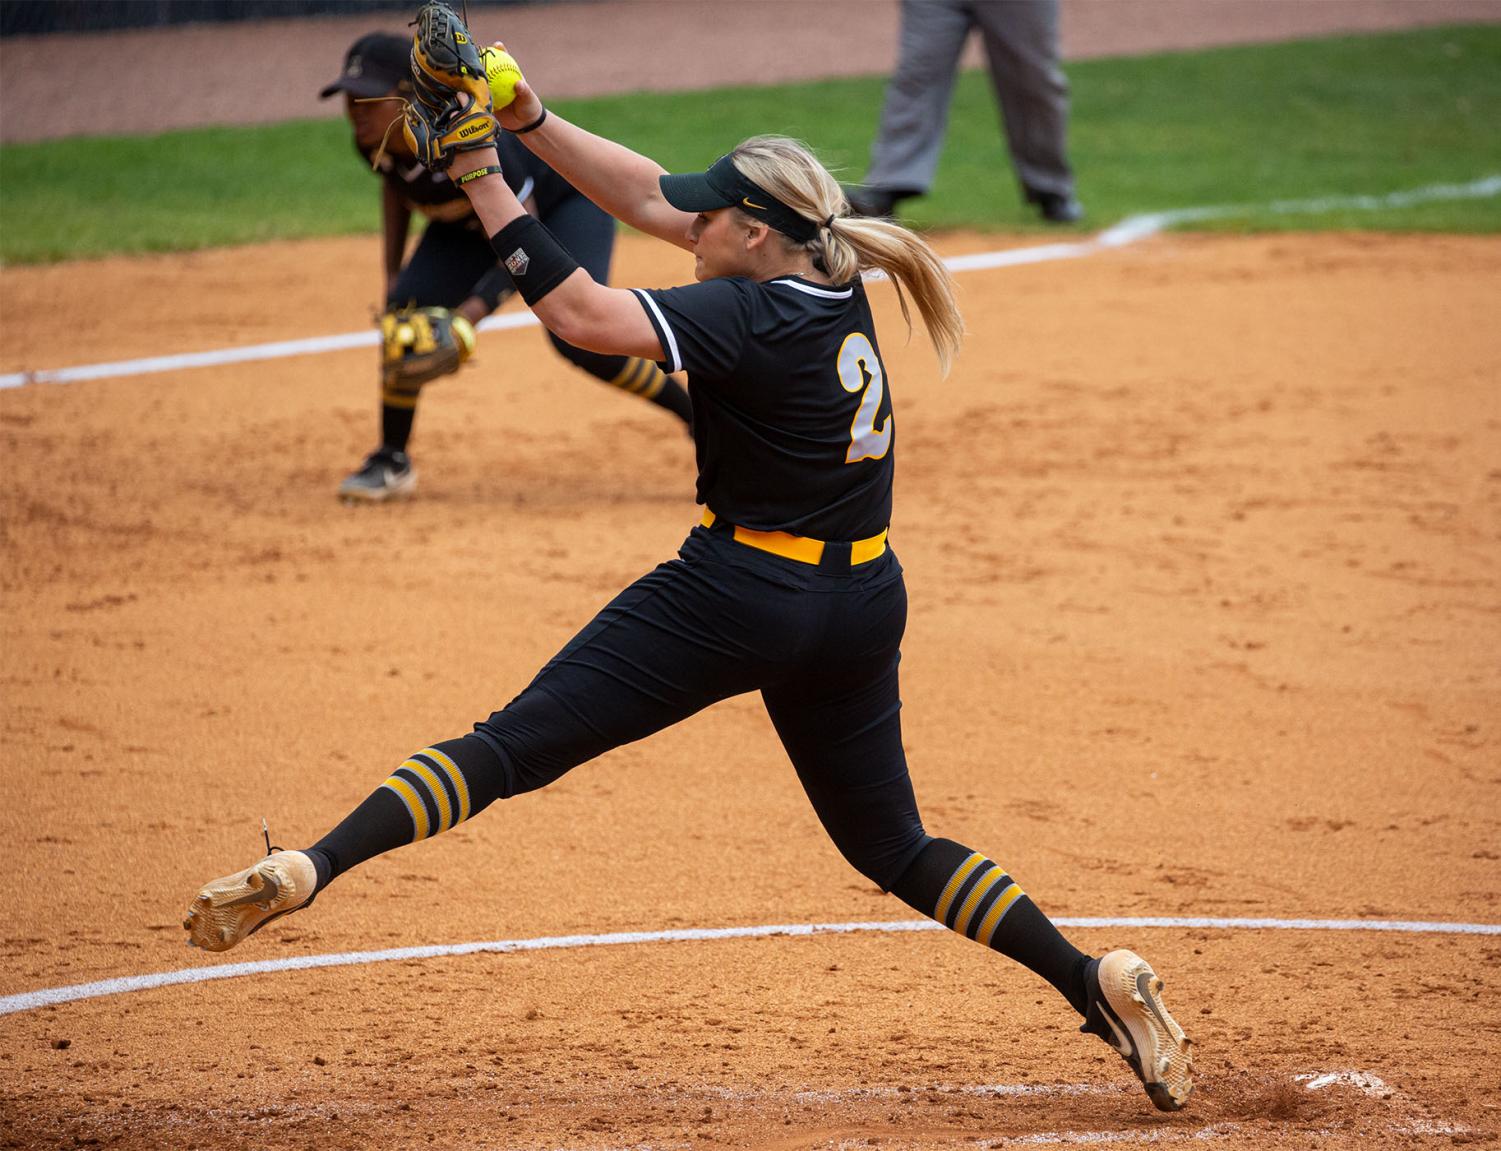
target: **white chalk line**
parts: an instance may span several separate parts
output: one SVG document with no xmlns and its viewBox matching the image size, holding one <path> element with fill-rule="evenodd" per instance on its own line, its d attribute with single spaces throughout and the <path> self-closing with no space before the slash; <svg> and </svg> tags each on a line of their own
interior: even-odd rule
<svg viewBox="0 0 1501 1151">
<path fill-rule="evenodd" d="M 1023 1146 L 1064 1146 L 1077 1145 L 1196 1142 L 1216 1140 L 1252 1130 L 1244 1123 L 1231 1120 L 1211 1123 L 1195 1128 L 1161 1128 L 1091 1131 L 1051 1131 L 981 1140 L 973 1145 L 983 1148 Z M 1350 1088 L 1369 1098 L 1394 1101 L 1410 1109 L 1411 1100 L 1373 1073 L 1362 1071 L 1333 1071 L 1294 1073 L 1292 1081 L 1312 1093 L 1336 1087 Z M 1380 1124 L 1385 1133 L 1410 1137 L 1421 1136 L 1451 1137 L 1470 1133 L 1471 1129 L 1463 1124 L 1447 1120 L 1410 1116 Z M 1322 1139 L 1336 1137 L 1348 1139 L 1351 1131 L 1341 1127 L 1316 1127 L 1298 1131 L 1299 1138 Z M 1064 1084 L 1052 1089 L 1059 1094 L 1107 1093 L 1111 1087 L 1082 1084 Z M 1050 1094 L 1048 1085 L 1040 1085 L 1025 1093 Z M 983 1093 L 985 1088 L 977 1088 L 973 1093 Z"/>
<path fill-rule="evenodd" d="M 1210 219 L 1234 218 L 1257 210 L 1279 214 L 1317 214 L 1340 210 L 1376 210 L 1442 201 L 1489 198 L 1501 195 L 1501 174 L 1462 184 L 1433 185 L 1382 195 L 1329 196 L 1303 200 L 1285 200 L 1266 203 L 1198 207 L 1132 216 L 1087 240 L 989 252 L 951 258 L 944 262 L 953 273 L 1017 266 L 1084 257 L 1145 240 L 1168 227 Z M 380 336 L 373 330 L 331 336 L 113 362 L 0 374 L 0 390 L 34 384 L 60 384 L 325 353 L 377 345 Z M 515 329 L 539 324 L 531 312 L 488 317 L 477 326 L 480 331 Z"/>
<path fill-rule="evenodd" d="M 856 1102 L 864 1100 L 933 1102 L 934 1097 L 1015 1099 L 1032 1097 L 1042 1100 L 1088 1096 L 1138 1096 L 1140 1088 L 1121 1081 L 1115 1084 L 1085 1083 L 952 1084 L 932 1083 L 901 1087 L 861 1087 L 823 1090 L 741 1089 L 708 1085 L 695 1087 L 664 1085 L 648 1090 L 652 1100 L 678 1107 L 697 1106 L 713 1101 L 757 1107 Z M 1052 1130 L 1021 1135 L 981 1137 L 960 1142 L 951 1136 L 943 1139 L 944 1145 L 984 1148 L 1019 1146 L 1074 1146 L 1118 1143 L 1205 1142 L 1266 1128 L 1229 1120 L 1189 1126 L 1093 1130 Z M 1365 1096 L 1379 1096 L 1411 1111 L 1411 1099 L 1368 1071 L 1302 1072 L 1289 1078 L 1310 1092 L 1350 1086 Z M 1472 1133 L 1471 1127 L 1441 1119 L 1407 1117 L 1376 1124 L 1385 1133 L 1406 1136 L 1452 1136 Z M 326 1118 L 327 1107 L 283 1104 L 258 1107 L 245 1117 L 261 1120 L 313 1113 Z M 686 1142 L 640 1142 L 607 1147 L 603 1151 L 685 1151 L 694 1145 Z M 572 1104 L 597 1107 L 612 1094 L 598 1086 L 569 1091 Z M 1304 1139 L 1350 1138 L 1349 1127 L 1300 1128 L 1298 1135 Z M 841 1149 L 868 1146 L 866 1137 L 855 1141 L 837 1136 L 818 1146 Z M 199 1116 L 179 1110 L 167 1120 L 170 1125 L 196 1126 Z M 376 1106 L 346 1102 L 339 1105 L 340 1113 L 376 1114 Z M 215 1106 L 207 1112 L 215 1117 L 234 1113 Z M 884 1138 L 899 1147 L 905 1144 L 900 1134 Z M 565 1143 L 551 1151 L 583 1151 Z M 515 1104 L 529 1110 L 536 1102 Z"/>
<path fill-rule="evenodd" d="M 943 1083 L 896 1087 L 889 1086 L 783 1090 L 751 1089 L 707 1086 L 679 1093 L 686 1098 L 710 1097 L 736 1103 L 829 1103 L 847 1100 L 891 1100 L 934 1095 L 991 1098 L 1064 1097 L 1095 1095 L 1134 1094 L 1141 1089 L 1134 1083 L 1018 1083 L 962 1084 Z M 1350 1088 L 1370 1098 L 1391 1098 L 1401 1095 L 1373 1072 L 1342 1070 L 1326 1072 L 1305 1072 L 1293 1074 L 1290 1079 L 1312 1093 L 1335 1087 Z"/>
<path fill-rule="evenodd" d="M 1025 1135 L 979 1139 L 968 1145 L 979 1149 L 1044 1146 L 1093 1146 L 1115 1144 L 1171 1144 L 1193 1142 L 1209 1142 L 1264 1129 L 1233 1121 L 1208 1124 L 1194 1129 L 1152 1128 L 1141 1130 L 1051 1131 Z M 1380 1125 L 1386 1133 L 1401 1136 L 1452 1136 L 1468 1134 L 1470 1129 L 1464 1126 L 1419 1119 Z M 1334 1138 L 1350 1139 L 1351 1131 L 1335 1128 L 1298 1129 L 1298 1138 L 1318 1140 Z"/>
<path fill-rule="evenodd" d="M 844 1102 L 921 1100 L 929 1103 L 934 1096 L 949 1097 L 1046 1100 L 1087 1096 L 1136 1095 L 1140 1089 L 1133 1083 L 1002 1083 L 998 1084 L 932 1084 L 898 1087 L 863 1087 L 817 1090 L 765 1090 L 712 1087 L 666 1092 L 673 1102 L 719 1100 L 734 1104 L 762 1105 L 839 1104 Z M 1195 1142 L 1212 1141 L 1263 1129 L 1233 1119 L 1194 1126 L 1091 1130 L 1055 1130 L 963 1140 L 945 1139 L 944 1144 L 977 1148 Z M 1366 1097 L 1392 1101 L 1411 1112 L 1411 1099 L 1369 1071 L 1343 1071 L 1293 1073 L 1290 1080 L 1310 1093 L 1337 1088 L 1351 1089 Z M 1472 1129 L 1459 1122 L 1410 1115 L 1379 1123 L 1380 1130 L 1393 1135 L 1447 1137 L 1469 1133 Z M 1324 1126 L 1298 1129 L 1298 1137 L 1307 1139 L 1350 1138 L 1349 1128 Z M 660 1151 L 690 1145 L 667 1143 L 613 1147 L 609 1151 Z M 815 1147 L 841 1148 L 867 1145 L 837 1136 Z M 905 1145 L 901 1134 L 884 1139 L 899 1147 Z"/>
<path fill-rule="evenodd" d="M 751 938 L 866 933 L 900 933 L 948 930 L 933 920 L 911 920 L 809 924 L 763 925 L 716 928 L 660 930 L 486 941 L 300 956 L 142 974 L 0 996 L 0 1015 L 84 999 L 148 990 L 162 987 L 286 971 L 492 953 L 524 952 L 647 943 L 696 942 Z M 1423 921 L 1193 917 L 1060 917 L 1053 920 L 1060 927 L 1089 928 L 1185 928 L 1194 929 L 1362 931 L 1501 936 L 1501 924 Z"/>
<path fill-rule="evenodd" d="M 1053 1100 L 1091 1096 L 1136 1095 L 1140 1089 L 1135 1084 L 1109 1083 L 930 1084 L 896 1087 L 889 1086 L 815 1090 L 765 1090 L 712 1087 L 666 1092 L 674 1102 L 720 1100 L 733 1104 L 776 1106 L 874 1101 L 933 1101 L 933 1097 Z M 983 1148 L 1208 1142 L 1265 1129 L 1232 1119 L 1193 1126 L 1089 1130 L 1051 1130 L 1008 1136 L 994 1136 L 963 1140 L 944 1138 L 945 1145 Z M 1291 1082 L 1312 1093 L 1338 1088 L 1350 1089 L 1368 1098 L 1389 1100 L 1409 1113 L 1377 1124 L 1384 1133 L 1402 1136 L 1449 1137 L 1471 1133 L 1471 1128 L 1454 1121 L 1412 1115 L 1412 1100 L 1371 1072 L 1342 1070 L 1291 1074 Z M 1299 1128 L 1298 1137 L 1317 1141 L 1332 1138 L 1349 1139 L 1350 1129 L 1337 1126 Z M 614 1147 L 610 1151 L 664 1151 L 668 1148 L 690 1145 L 667 1143 Z M 837 1136 L 813 1146 L 834 1149 L 867 1145 Z M 899 1147 L 906 1143 L 900 1134 L 884 1138 Z"/>
</svg>

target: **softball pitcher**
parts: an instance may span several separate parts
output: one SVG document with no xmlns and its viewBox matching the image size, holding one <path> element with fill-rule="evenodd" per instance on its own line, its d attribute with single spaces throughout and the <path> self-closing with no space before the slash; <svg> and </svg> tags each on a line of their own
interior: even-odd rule
<svg viewBox="0 0 1501 1151">
<path fill-rule="evenodd" d="M 201 889 L 184 922 L 194 945 L 224 951 L 276 917 L 304 906 L 334 878 L 377 854 L 448 830 L 500 799 L 540 788 L 611 748 L 646 737 L 726 697 L 758 690 L 818 818 L 852 867 L 917 910 L 1038 973 L 1126 1060 L 1161 1110 L 1184 1107 L 1192 1087 L 1190 1042 L 1162 1004 L 1162 982 L 1143 958 L 1123 949 L 1092 959 L 1069 943 L 1004 868 L 970 847 L 928 834 L 918 814 L 901 741 L 898 663 L 908 605 L 901 567 L 887 540 L 896 445 L 891 391 L 860 272 L 880 268 L 915 302 L 945 371 L 959 346 L 962 328 L 945 268 L 923 240 L 892 222 L 850 217 L 840 186 L 803 146 L 781 137 L 752 137 L 700 174 L 669 175 L 645 157 L 547 113 L 529 87 L 497 115 L 535 152 L 618 219 L 694 253 L 697 284 L 666 290 L 615 290 L 596 283 L 512 194 L 493 144 L 500 132 L 462 27 L 449 9 L 430 3 L 421 13 L 413 58 L 418 98 L 405 115 L 415 154 L 460 181 L 523 298 L 556 336 L 599 353 L 643 357 L 688 374 L 694 398 L 699 500 L 706 508 L 677 555 L 616 596 L 510 703 L 462 735 L 414 753 L 328 835 L 304 851 L 281 851 Z"/>
<path fill-rule="evenodd" d="M 400 36 L 372 32 L 351 45 L 342 74 L 319 93 L 324 98 L 343 92 L 358 154 L 381 173 L 385 315 L 382 319 L 381 402 L 381 444 L 339 486 L 339 496 L 348 501 L 381 501 L 412 495 L 417 474 L 407 451 L 420 394 L 426 383 L 458 368 L 475 346 L 473 327 L 513 293 L 510 278 L 498 264 L 468 200 L 445 173 L 417 164 L 400 133 L 388 131 L 401 108 L 394 98 L 411 94 L 410 41 Z M 616 223 L 512 137 L 503 133 L 497 142 L 504 160 L 507 181 L 520 202 L 546 225 L 598 283 L 608 280 Z M 691 403 L 682 385 L 642 358 L 587 351 L 549 334 L 558 354 L 603 382 L 641 396 L 691 424 Z M 426 227 L 410 259 L 404 259 L 413 212 L 426 218 Z"/>
</svg>

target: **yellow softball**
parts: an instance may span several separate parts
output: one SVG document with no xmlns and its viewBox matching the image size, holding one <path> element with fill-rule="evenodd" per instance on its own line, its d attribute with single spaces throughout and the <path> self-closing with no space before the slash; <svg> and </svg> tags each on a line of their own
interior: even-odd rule
<svg viewBox="0 0 1501 1151">
<path fill-rule="evenodd" d="M 485 48 L 483 56 L 487 78 L 492 93 L 493 107 L 499 109 L 506 107 L 514 100 L 517 83 L 524 78 L 516 60 L 501 48 L 492 46 Z"/>
<path fill-rule="evenodd" d="M 454 313 L 451 318 L 452 329 L 455 336 L 459 360 L 461 364 L 468 360 L 473 353 L 477 344 L 477 333 L 468 319 L 461 315 Z"/>
</svg>

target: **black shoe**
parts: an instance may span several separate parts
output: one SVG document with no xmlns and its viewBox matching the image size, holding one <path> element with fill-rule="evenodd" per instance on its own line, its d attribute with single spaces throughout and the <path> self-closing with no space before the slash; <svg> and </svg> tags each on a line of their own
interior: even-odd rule
<svg viewBox="0 0 1501 1151">
<path fill-rule="evenodd" d="M 915 190 L 881 188 L 862 185 L 844 185 L 843 190 L 850 205 L 851 214 L 857 216 L 891 218 L 899 201 L 921 194 Z"/>
<path fill-rule="evenodd" d="M 361 466 L 342 481 L 339 488 L 339 497 L 346 502 L 379 502 L 410 497 L 415 492 L 416 482 L 415 469 L 406 453 L 392 450 L 382 447 L 370 455 Z"/>
<path fill-rule="evenodd" d="M 1051 223 L 1068 224 L 1080 221 L 1085 215 L 1083 206 L 1073 194 L 1043 191 L 1027 188 L 1024 193 L 1028 202 L 1037 206 L 1040 213 L 1044 220 Z"/>
</svg>

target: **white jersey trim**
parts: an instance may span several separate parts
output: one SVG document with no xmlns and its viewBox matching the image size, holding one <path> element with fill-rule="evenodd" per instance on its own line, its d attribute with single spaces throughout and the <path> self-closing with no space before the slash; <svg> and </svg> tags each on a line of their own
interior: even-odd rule
<svg viewBox="0 0 1501 1151">
<path fill-rule="evenodd" d="M 771 286 L 781 285 L 791 287 L 803 293 L 826 299 L 849 299 L 853 293 L 853 288 L 847 288 L 841 291 L 819 288 L 789 279 L 770 281 Z"/>
<path fill-rule="evenodd" d="M 668 354 L 667 361 L 670 365 L 669 373 L 680 371 L 683 367 L 679 350 L 673 331 L 653 299 L 642 289 L 631 289 L 646 305 L 666 339 L 668 345 L 664 349 Z"/>
</svg>

